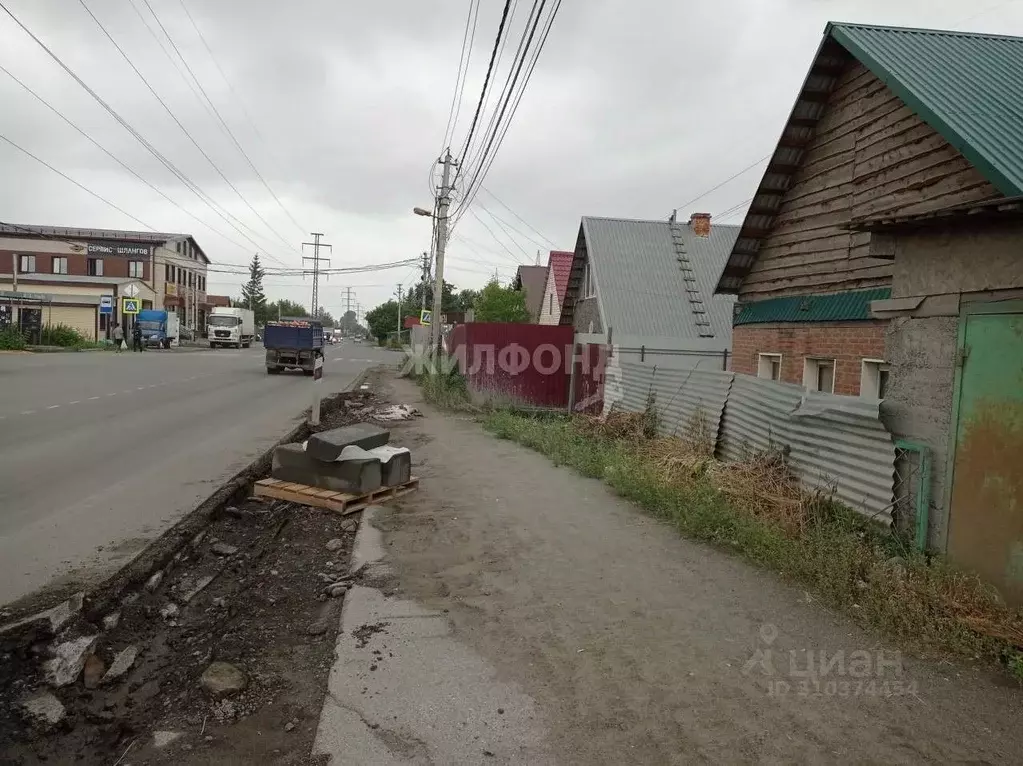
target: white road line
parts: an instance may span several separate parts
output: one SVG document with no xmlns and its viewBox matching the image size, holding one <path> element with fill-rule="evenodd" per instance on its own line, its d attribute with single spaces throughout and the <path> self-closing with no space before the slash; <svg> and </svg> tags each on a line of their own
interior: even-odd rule
<svg viewBox="0 0 1023 766">
<path fill-rule="evenodd" d="M 148 387 L 144 386 L 140 386 L 135 389 L 137 390 L 143 390 Z"/>
<path fill-rule="evenodd" d="M 97 400 L 101 398 L 100 396 L 89 397 L 89 401 L 92 401 Z"/>
<path fill-rule="evenodd" d="M 24 415 L 28 415 L 35 414 L 35 413 L 34 409 L 33 411 L 25 411 L 19 414 Z"/>
<path fill-rule="evenodd" d="M 106 394 L 107 397 L 111 397 L 117 395 L 116 391 L 112 393 L 110 393 Z"/>
<path fill-rule="evenodd" d="M 46 408 L 47 410 L 51 410 L 59 408 L 62 405 L 51 405 Z"/>
<path fill-rule="evenodd" d="M 70 402 L 69 405 L 75 405 L 81 403 L 81 400 L 77 400 Z"/>
</svg>

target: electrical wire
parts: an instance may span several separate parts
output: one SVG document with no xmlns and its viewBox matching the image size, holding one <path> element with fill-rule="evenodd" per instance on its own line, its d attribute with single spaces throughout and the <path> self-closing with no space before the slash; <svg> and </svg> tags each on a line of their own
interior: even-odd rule
<svg viewBox="0 0 1023 766">
<path fill-rule="evenodd" d="M 481 190 L 496 201 L 513 215 L 518 220 L 543 240 L 546 244 L 541 246 L 555 248 L 558 247 L 554 242 L 536 229 L 491 191 L 487 187 L 480 185 Z M 531 240 L 535 243 L 540 244 L 537 240 Z"/>
<path fill-rule="evenodd" d="M 222 179 L 249 209 L 257 219 L 285 245 L 300 254 L 298 250 L 290 243 L 265 220 L 237 188 L 203 148 L 178 118 L 174 112 L 157 92 L 123 49 L 88 6 L 84 0 L 79 0 L 79 2 L 101 31 L 131 68 L 169 116 Z"/>
<path fill-rule="evenodd" d="M 0 139 L 37 162 L 43 165 L 55 173 L 97 199 L 151 231 L 157 232 L 156 228 L 138 218 L 117 205 L 63 172 L 2 134 L 0 134 Z"/>
<path fill-rule="evenodd" d="M 473 216 L 487 231 L 494 240 L 507 252 L 508 256 L 517 266 L 522 265 L 521 260 L 495 235 L 493 231 L 478 215 L 474 210 L 470 210 L 470 212 Z"/>
<path fill-rule="evenodd" d="M 442 149 L 450 144 L 456 130 L 462 102 L 477 24 L 480 4 L 479 0 L 470 0 L 469 9 L 466 21 L 455 84 L 450 110 L 442 144 Z"/>
<path fill-rule="evenodd" d="M 113 160 L 121 167 L 138 180 L 195 221 L 221 237 L 226 241 L 245 251 L 246 247 L 201 219 L 176 201 L 141 175 L 102 145 L 87 132 L 71 120 L 15 75 L 0 64 L 0 71 L 6 74 L 20 86 L 96 147 Z"/>
<path fill-rule="evenodd" d="M 461 166 L 470 145 L 478 123 L 481 110 L 485 100 L 499 46 L 504 32 L 511 5 L 511 0 L 505 0 L 496 38 L 488 66 L 479 100 L 477 104 L 473 120 L 458 159 L 459 166 Z"/>
<path fill-rule="evenodd" d="M 742 211 L 748 204 L 752 202 L 754 198 L 750 198 L 727 209 L 715 217 L 716 220 L 720 221 L 732 216 Z"/>
<path fill-rule="evenodd" d="M 495 133 L 500 104 L 506 100 L 508 96 L 513 73 L 516 67 L 516 63 L 525 57 L 524 47 L 527 37 L 526 32 L 538 17 L 538 10 L 540 6 L 539 0 L 534 0 L 529 13 L 526 19 L 523 34 L 521 35 L 503 86 L 492 111 L 483 138 L 465 166 L 475 166 L 483 155 L 486 136 Z"/>
<path fill-rule="evenodd" d="M 505 232 L 515 243 L 527 258 L 532 258 L 512 236 L 510 231 L 514 232 L 524 239 L 532 243 L 537 245 L 542 249 L 547 247 L 546 244 L 526 234 L 509 222 L 496 214 L 481 203 L 478 203 L 478 207 L 488 214 Z"/>
<path fill-rule="evenodd" d="M 282 202 L 276 193 L 262 175 L 229 126 L 206 91 L 201 82 L 192 69 L 148 0 L 142 0 L 151 13 L 179 58 L 225 131 L 250 168 L 276 203 L 289 219 L 295 227 L 304 233 L 308 230 L 299 224 Z"/>
<path fill-rule="evenodd" d="M 170 172 L 176 177 L 202 202 L 221 218 L 243 238 L 259 250 L 265 249 L 237 225 L 245 225 L 218 204 L 154 146 L 76 73 L 51 49 L 37 36 L 0 0 L 0 8 L 56 63 L 117 122 L 148 151 Z M 267 257 L 280 263 L 284 262 L 269 253 L 264 253 Z"/>
<path fill-rule="evenodd" d="M 755 168 L 773 156 L 773 152 L 759 159 L 735 173 L 716 185 L 690 200 L 682 205 L 679 205 L 677 209 L 685 211 L 686 208 L 734 180 Z"/>
<path fill-rule="evenodd" d="M 452 224 L 454 229 L 464 212 L 472 203 L 478 190 L 493 163 L 506 136 L 509 128 L 547 40 L 555 19 L 560 9 L 562 0 L 557 0 L 549 15 L 522 85 L 516 96 L 514 105 L 495 148 L 491 151 L 496 135 L 510 100 L 534 35 L 538 27 L 546 0 L 540 0 L 540 11 L 536 16 L 518 67 L 513 78 L 511 88 L 499 115 L 495 129 L 481 157 L 480 164 L 467 188 L 466 196 L 456 212 L 456 217 Z"/>
</svg>

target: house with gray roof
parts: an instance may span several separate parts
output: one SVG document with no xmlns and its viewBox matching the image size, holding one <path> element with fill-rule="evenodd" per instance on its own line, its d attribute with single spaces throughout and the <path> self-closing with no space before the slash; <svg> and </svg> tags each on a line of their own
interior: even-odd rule
<svg viewBox="0 0 1023 766">
<path fill-rule="evenodd" d="M 733 296 L 715 295 L 715 286 L 735 243 L 739 227 L 711 223 L 710 214 L 696 213 L 687 221 L 678 221 L 674 213 L 668 220 L 638 220 L 592 217 L 582 217 L 560 323 L 574 326 L 577 333 L 602 337 L 621 349 L 647 349 L 673 352 L 671 367 L 693 367 L 702 359 L 714 359 L 716 368 L 722 369 L 731 345 Z"/>
</svg>

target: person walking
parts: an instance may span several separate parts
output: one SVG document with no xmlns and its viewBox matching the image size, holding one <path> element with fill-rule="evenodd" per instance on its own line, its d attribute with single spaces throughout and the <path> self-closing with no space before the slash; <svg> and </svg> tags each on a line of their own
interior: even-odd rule
<svg viewBox="0 0 1023 766">
<path fill-rule="evenodd" d="M 122 346 L 124 339 L 124 334 L 123 329 L 120 324 L 115 322 L 112 327 L 111 334 L 115 347 L 116 352 L 119 353 L 122 351 Z"/>
<path fill-rule="evenodd" d="M 142 339 L 143 337 L 141 325 L 136 321 L 133 327 L 132 333 L 133 345 L 133 351 L 142 352 L 144 348 Z"/>
</svg>

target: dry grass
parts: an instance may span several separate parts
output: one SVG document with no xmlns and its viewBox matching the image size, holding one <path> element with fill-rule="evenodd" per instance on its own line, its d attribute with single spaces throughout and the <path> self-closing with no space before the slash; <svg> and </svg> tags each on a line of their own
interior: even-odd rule
<svg viewBox="0 0 1023 766">
<path fill-rule="evenodd" d="M 619 410 L 613 410 L 605 416 L 579 415 L 573 421 L 575 428 L 579 434 L 591 438 L 614 441 L 638 442 L 646 439 L 649 429 L 649 416 L 645 413 L 624 412 Z"/>
</svg>

